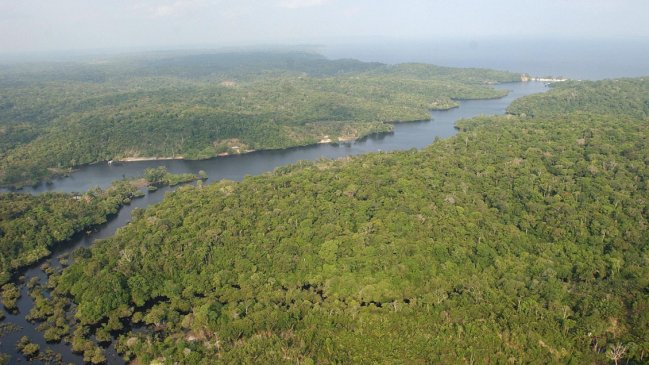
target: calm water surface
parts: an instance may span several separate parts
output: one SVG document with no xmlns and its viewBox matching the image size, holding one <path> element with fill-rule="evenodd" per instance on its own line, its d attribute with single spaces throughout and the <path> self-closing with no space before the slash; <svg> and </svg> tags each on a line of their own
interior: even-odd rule
<svg viewBox="0 0 649 365">
<path fill-rule="evenodd" d="M 500 39 L 496 38 L 488 39 L 427 40 L 413 41 L 401 40 L 397 41 L 386 39 L 363 42 L 351 42 L 344 44 L 333 44 L 318 50 L 329 58 L 352 58 L 364 61 L 377 61 L 386 63 L 421 62 L 454 67 L 478 67 L 517 72 L 526 72 L 536 76 L 563 76 L 573 79 L 596 80 L 610 78 L 649 76 L 649 39 L 642 37 L 634 38 L 623 38 L 593 39 Z"/>
<path fill-rule="evenodd" d="M 248 154 L 223 157 L 197 161 L 174 160 L 130 162 L 110 166 L 105 162 L 82 167 L 69 177 L 54 180 L 51 184 L 43 184 L 33 188 L 26 188 L 21 191 L 32 193 L 39 193 L 48 191 L 71 192 L 83 192 L 93 187 L 108 187 L 116 178 L 140 176 L 144 168 L 163 166 L 173 173 L 196 173 L 200 170 L 204 170 L 212 183 L 221 179 L 240 180 L 247 175 L 256 175 L 272 170 L 277 167 L 301 160 L 315 160 L 321 158 L 335 158 L 372 152 L 383 151 L 404 150 L 412 148 L 422 148 L 430 144 L 437 137 L 448 137 L 456 133 L 454 126 L 456 120 L 481 115 L 503 114 L 506 108 L 513 100 L 522 96 L 547 90 L 543 83 L 533 82 L 529 83 L 515 83 L 498 85 L 497 88 L 511 90 L 505 98 L 490 100 L 473 100 L 461 102 L 461 107 L 445 111 L 431 111 L 431 121 L 396 124 L 392 134 L 374 135 L 359 141 L 334 145 L 324 144 L 270 151 L 260 151 Z"/>
<path fill-rule="evenodd" d="M 240 180 L 247 175 L 256 175 L 273 170 L 274 168 L 301 160 L 314 160 L 322 158 L 335 158 L 379 151 L 401 150 L 426 147 L 437 137 L 449 137 L 457 132 L 453 125 L 457 120 L 482 115 L 503 114 L 511 101 L 519 97 L 548 90 L 542 83 L 515 83 L 496 86 L 510 91 L 509 95 L 501 99 L 468 101 L 462 101 L 460 107 L 452 110 L 431 112 L 432 121 L 400 124 L 395 125 L 394 133 L 372 136 L 359 141 L 335 145 L 326 144 L 272 151 L 261 151 L 244 155 L 231 156 L 199 161 L 185 161 L 181 160 L 136 162 L 109 166 L 107 162 L 83 167 L 69 177 L 56 180 L 52 183 L 23 190 L 35 194 L 49 191 L 70 192 L 81 192 L 97 186 L 104 188 L 109 186 L 113 180 L 125 177 L 139 176 L 145 168 L 165 165 L 170 172 L 179 173 L 205 171 L 209 177 L 208 183 L 223 179 Z M 0 338 L 0 352 L 10 354 L 12 364 L 26 362 L 20 354 L 16 353 L 15 344 L 21 336 L 26 335 L 43 349 L 50 348 L 63 355 L 64 363 L 83 363 L 82 356 L 72 353 L 67 343 L 47 344 L 41 333 L 36 330 L 36 325 L 25 320 L 25 316 L 30 310 L 33 304 L 25 285 L 21 284 L 22 296 L 18 302 L 19 314 L 7 314 L 7 318 L 0 323 L 11 323 L 21 327 L 18 332 L 9 333 Z M 132 204 L 124 207 L 105 224 L 96 228 L 93 232 L 80 234 L 64 245 L 57 247 L 52 258 L 44 261 L 58 267 L 57 256 L 71 252 L 80 247 L 88 247 L 97 240 L 112 236 L 118 228 L 128 224 L 132 210 L 137 207 L 142 208 L 159 202 L 170 189 L 164 188 L 154 192 L 147 193 L 145 197 L 133 200 Z M 23 283 L 37 276 L 44 285 L 47 277 L 39 267 L 42 262 L 25 271 Z M 110 346 L 106 350 L 108 364 L 121 364 L 125 363 Z"/>
</svg>

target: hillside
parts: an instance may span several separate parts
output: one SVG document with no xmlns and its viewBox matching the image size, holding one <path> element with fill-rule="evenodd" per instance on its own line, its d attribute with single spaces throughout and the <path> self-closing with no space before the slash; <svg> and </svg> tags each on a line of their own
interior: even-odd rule
<svg viewBox="0 0 649 365">
<path fill-rule="evenodd" d="M 168 54 L 107 59 L 84 63 L 17 65 L 0 67 L 0 186 L 18 186 L 37 183 L 76 166 L 95 162 L 136 157 L 169 157 L 191 159 L 205 159 L 228 153 L 242 153 L 253 150 L 282 148 L 317 143 L 323 139 L 346 140 L 393 130 L 387 122 L 409 121 L 430 119 L 428 110 L 457 107 L 457 99 L 501 98 L 506 91 L 494 89 L 488 85 L 499 82 L 520 81 L 520 74 L 488 70 L 451 68 L 420 64 L 388 65 L 350 60 L 329 60 L 321 56 L 307 53 L 217 53 L 213 54 L 183 55 Z"/>
<path fill-rule="evenodd" d="M 627 115 L 637 118 L 645 118 L 649 116 L 649 80 L 645 78 L 619 79 L 595 81 L 586 81 L 578 82 L 574 81 L 562 82 L 552 84 L 553 92 L 531 97 L 524 97 L 514 101 L 507 111 L 512 114 L 542 117 L 556 117 L 562 114 L 580 112 L 594 114 L 618 114 Z"/>
<path fill-rule="evenodd" d="M 372 154 L 343 160 L 306 163 L 281 168 L 271 174 L 201 187 L 184 187 L 135 217 L 133 222 L 112 237 L 77 255 L 77 262 L 50 280 L 57 287 L 49 300 L 59 306 L 71 298 L 77 322 L 70 339 L 77 350 L 95 354 L 90 338 L 106 339 L 109 333 L 120 334 L 119 351 L 146 364 L 155 359 L 165 363 L 508 363 L 607 363 L 615 346 L 632 365 L 644 362 L 649 351 L 649 118 L 624 100 L 627 89 L 646 88 L 649 81 L 639 79 L 616 83 L 573 83 L 514 104 L 512 110 L 525 105 L 525 116 L 483 117 L 460 122 L 461 133 L 420 151 Z M 579 107 L 555 104 L 570 87 L 574 93 L 594 95 L 580 99 Z M 146 330 L 130 331 L 132 324 L 147 323 Z M 602 107 L 599 96 L 605 97 L 615 108 Z M 543 110 L 557 107 L 562 113 L 548 113 Z"/>
</svg>

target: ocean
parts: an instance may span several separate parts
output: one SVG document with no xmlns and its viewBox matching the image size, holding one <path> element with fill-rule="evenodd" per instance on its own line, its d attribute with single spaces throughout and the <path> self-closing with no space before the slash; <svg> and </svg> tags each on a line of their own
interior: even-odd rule
<svg viewBox="0 0 649 365">
<path fill-rule="evenodd" d="M 546 76 L 563 77 L 581 80 L 592 80 L 613 78 L 649 76 L 649 39 L 639 38 L 632 39 L 624 38 L 612 39 L 576 39 L 568 40 L 534 39 L 444 40 L 366 40 L 362 42 L 341 42 L 321 47 L 319 51 L 329 58 L 353 58 L 365 61 L 372 61 L 388 63 L 419 62 L 456 67 L 478 67 L 528 73 L 533 76 Z"/>
</svg>

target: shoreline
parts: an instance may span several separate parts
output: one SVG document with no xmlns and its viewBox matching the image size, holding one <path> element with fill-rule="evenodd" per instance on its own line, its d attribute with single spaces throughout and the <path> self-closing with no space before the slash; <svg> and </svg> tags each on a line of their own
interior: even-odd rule
<svg viewBox="0 0 649 365">
<path fill-rule="evenodd" d="M 395 133 L 392 131 L 377 131 L 354 137 L 340 137 L 336 140 L 332 139 L 324 138 L 307 143 L 284 147 L 276 148 L 267 148 L 247 150 L 241 151 L 237 153 L 220 153 L 213 156 L 201 158 L 186 158 L 182 156 L 171 157 L 167 156 L 129 157 L 119 158 L 111 160 L 97 161 L 72 167 L 64 174 L 53 174 L 50 178 L 50 180 L 68 177 L 85 165 L 91 165 L 106 162 L 109 164 L 116 163 L 144 162 L 151 161 L 163 161 L 178 160 L 195 161 L 215 159 L 221 157 L 225 157 L 234 156 L 263 151 L 282 150 L 287 150 L 323 144 L 330 144 L 347 143 L 361 140 L 372 135 L 390 134 Z M 460 108 L 463 101 L 486 100 L 484 101 L 501 99 L 509 95 L 509 89 L 505 95 L 492 97 L 469 99 L 451 99 L 461 103 L 447 108 L 431 108 L 427 109 L 428 112 L 441 111 L 447 111 Z M 0 191 L 13 191 L 20 190 L 24 187 L 30 186 L 34 187 L 49 181 L 40 180 L 31 184 L 5 185 L 0 184 Z M 430 122 L 435 121 L 431 117 L 430 119 L 410 120 L 400 120 L 382 122 L 391 125 L 411 123 Z M 495 83 L 491 86 L 526 83 L 523 81 L 512 81 L 508 82 Z M 530 81 L 536 82 L 534 79 Z"/>
<path fill-rule="evenodd" d="M 174 160 L 196 161 L 213 159 L 223 157 L 241 155 L 259 151 L 286 150 L 303 147 L 314 146 L 322 144 L 331 144 L 346 143 L 358 141 L 373 135 L 388 134 L 395 133 L 392 131 L 375 131 L 367 134 L 353 137 L 339 137 L 336 139 L 329 138 L 329 136 L 323 136 L 321 139 L 314 142 L 279 148 L 263 148 L 258 150 L 254 149 L 241 151 L 237 153 L 230 153 L 226 152 L 217 154 L 206 158 L 191 159 L 187 159 L 182 156 L 172 157 L 130 157 L 112 160 L 119 163 L 129 162 L 157 161 Z M 468 99 L 451 99 L 459 103 L 457 105 L 441 108 L 431 108 L 427 109 L 428 112 L 443 111 L 447 111 L 460 108 L 462 101 L 487 100 L 495 100 L 503 98 L 510 94 L 508 89 L 507 93 L 501 96 L 497 96 L 484 98 Z M 402 120 L 386 121 L 382 123 L 392 125 L 410 123 L 433 122 L 433 118 L 428 119 Z M 522 83 L 525 81 L 514 81 L 510 82 L 505 82 L 489 84 L 490 86 L 503 85 L 511 83 Z"/>
<path fill-rule="evenodd" d="M 178 156 L 176 157 L 129 157 L 112 160 L 110 161 L 121 162 L 132 162 L 145 161 L 166 160 L 182 160 L 186 159 L 182 156 Z"/>
<path fill-rule="evenodd" d="M 106 234 L 110 235 L 114 234 L 115 230 L 122 226 L 121 217 L 126 217 L 123 219 L 127 219 L 131 211 L 136 207 L 143 207 L 149 204 L 156 204 L 157 199 L 150 202 L 148 197 L 144 200 L 139 200 L 133 199 L 132 205 L 123 207 L 117 214 L 119 216 L 110 218 L 111 225 L 107 225 L 107 229 L 100 227 L 96 228 L 93 232 L 90 239 L 84 239 L 82 244 L 86 244 L 89 246 L 82 246 L 84 247 L 88 247 L 95 244 L 96 242 L 94 239 L 105 236 Z M 147 193 L 147 196 L 150 194 L 155 194 L 156 197 L 162 198 L 165 194 L 166 191 L 172 191 L 173 189 L 164 188 L 166 189 L 161 189 L 154 193 Z M 373 134 L 394 134 L 394 131 L 375 133 L 369 133 L 368 135 L 362 136 L 354 139 L 356 140 L 361 140 Z M 230 173 L 225 171 L 222 175 L 220 168 L 218 171 L 219 174 L 217 178 L 211 181 L 218 181 L 223 178 L 233 178 L 230 176 L 222 177 Z M 284 148 L 282 149 L 286 150 L 296 149 L 298 150 L 303 147 L 312 146 L 314 143 L 309 143 L 308 145 L 300 146 L 295 146 Z M 417 120 L 396 122 L 391 123 L 385 122 L 391 124 L 398 124 L 412 122 L 418 122 L 427 123 L 431 120 L 418 121 Z M 78 356 L 73 354 L 69 356 L 74 356 L 74 357 L 67 358 L 63 360 L 74 362 L 78 360 Z M 241 151 L 241 153 L 236 153 L 232 154 L 232 159 L 236 159 L 235 155 L 247 153 L 249 151 Z M 54 262 L 56 257 L 62 252 L 53 252 L 52 259 Z M 313 155 L 307 159 L 310 160 L 316 161 L 317 156 Z M 37 343 L 41 344 L 42 348 L 45 346 L 39 336 Z M 162 159 L 158 157 L 150 157 L 149 159 L 153 161 Z M 105 167 L 106 160 L 100 163 L 104 166 L 100 166 L 101 170 Z M 69 346 L 63 343 L 62 347 L 69 350 Z M 40 274 L 40 270 L 37 266 L 34 271 Z M 113 351 L 114 347 L 110 346 L 110 354 L 115 354 L 111 351 Z M 24 300 L 29 302 L 30 298 L 26 295 Z M 177 157 L 172 159 L 167 157 L 166 160 L 181 159 Z M 262 174 L 265 172 L 255 172 L 255 177 L 258 174 Z M 376 153 L 369 150 L 362 153 Z M 5 345 L 13 345 L 6 341 Z M 65 355 L 69 355 L 69 352 L 65 350 Z M 273 160 L 269 165 L 276 164 Z M 272 168 L 272 166 L 268 166 L 263 169 Z M 36 328 L 33 326 L 30 326 L 25 329 L 32 328 Z M 239 179 L 239 177 L 234 177 L 235 181 Z M 136 157 L 139 159 L 144 159 L 144 157 Z M 115 357 L 111 357 L 111 359 L 120 359 Z M 156 163 L 154 162 L 149 165 L 156 165 Z M 191 161 L 184 158 L 182 159 L 186 161 Z M 216 159 L 216 157 L 212 157 L 209 159 Z M 354 156 L 352 153 L 348 156 Z M 246 176 L 243 173 L 242 171 L 242 176 Z M 294 164 L 298 162 L 290 162 Z M 114 171 L 113 174 L 118 175 Z M 349 155 L 346 152 L 345 156 Z M 141 164 L 146 165 L 145 162 Z M 432 139 L 431 141 L 428 143 L 432 143 Z M 334 144 L 337 142 L 331 142 Z M 118 225 L 117 222 L 121 222 Z M 302 159 L 301 157 L 298 161 Z M 129 224 L 125 222 L 124 224 Z M 12 354 L 15 352 L 11 352 Z"/>
</svg>

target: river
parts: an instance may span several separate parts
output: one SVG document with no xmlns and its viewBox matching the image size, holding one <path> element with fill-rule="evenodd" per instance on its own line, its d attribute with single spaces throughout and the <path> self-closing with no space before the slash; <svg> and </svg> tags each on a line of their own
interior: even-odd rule
<svg viewBox="0 0 649 365">
<path fill-rule="evenodd" d="M 144 168 L 164 165 L 172 173 L 194 173 L 204 169 L 211 183 L 222 179 L 239 180 L 248 175 L 258 175 L 280 166 L 303 160 L 316 160 L 322 158 L 335 158 L 379 151 L 404 150 L 414 148 L 422 148 L 432 143 L 435 138 L 444 138 L 454 135 L 457 131 L 454 127 L 456 120 L 482 115 L 503 114 L 510 103 L 519 97 L 548 90 L 541 82 L 504 84 L 495 87 L 511 91 L 507 96 L 499 99 L 462 101 L 459 108 L 443 111 L 431 111 L 432 121 L 395 124 L 394 132 L 389 134 L 373 135 L 357 141 L 338 144 L 323 144 L 279 150 L 264 151 L 197 161 L 174 160 L 130 162 L 117 165 L 102 163 L 82 167 L 69 177 L 57 179 L 51 183 L 23 189 L 23 192 L 36 194 L 49 191 L 68 192 L 81 192 L 97 186 L 104 188 L 109 186 L 113 180 L 141 175 Z M 144 197 L 136 199 L 129 205 L 124 207 L 105 224 L 98 227 L 92 232 L 79 234 L 65 244 L 58 246 L 51 257 L 24 271 L 24 282 L 37 276 L 44 285 L 46 276 L 40 268 L 41 263 L 47 262 L 54 266 L 59 266 L 57 256 L 71 252 L 77 248 L 91 246 L 95 240 L 110 237 L 121 227 L 129 223 L 131 211 L 136 207 L 143 208 L 161 201 L 170 188 L 163 188 L 153 192 L 148 192 Z M 21 297 L 18 303 L 19 312 L 15 314 L 8 313 L 2 324 L 14 324 L 20 327 L 20 331 L 7 333 L 0 338 L 0 353 L 11 354 L 11 364 L 27 361 L 15 350 L 15 344 L 21 336 L 26 335 L 43 350 L 49 348 L 63 355 L 63 363 L 83 363 L 82 356 L 71 352 L 70 347 L 65 343 L 48 344 L 36 329 L 37 324 L 32 324 L 25 319 L 33 304 L 25 285 L 21 284 Z M 107 364 L 125 364 L 111 346 L 106 349 Z"/>
<path fill-rule="evenodd" d="M 223 179 L 240 180 L 247 175 L 256 175 L 272 170 L 277 167 L 303 160 L 315 160 L 321 158 L 334 158 L 380 151 L 406 150 L 412 148 L 422 148 L 430 144 L 436 137 L 445 138 L 457 133 L 454 127 L 455 121 L 479 115 L 503 114 L 506 108 L 513 100 L 522 96 L 547 90 L 542 82 L 500 84 L 495 87 L 510 90 L 508 95 L 499 99 L 462 101 L 460 107 L 444 111 L 431 111 L 432 121 L 401 123 L 395 124 L 394 132 L 389 134 L 373 135 L 354 142 L 335 144 L 321 144 L 277 150 L 269 150 L 197 161 L 181 160 L 165 160 L 132 162 L 109 165 L 105 162 L 81 167 L 69 177 L 56 179 L 51 183 L 22 189 L 23 192 L 38 193 L 49 191 L 66 192 L 83 192 L 93 187 L 107 188 L 114 180 L 124 177 L 140 176 L 144 168 L 164 166 L 172 173 L 196 173 L 200 170 L 205 170 L 211 182 Z"/>
</svg>

